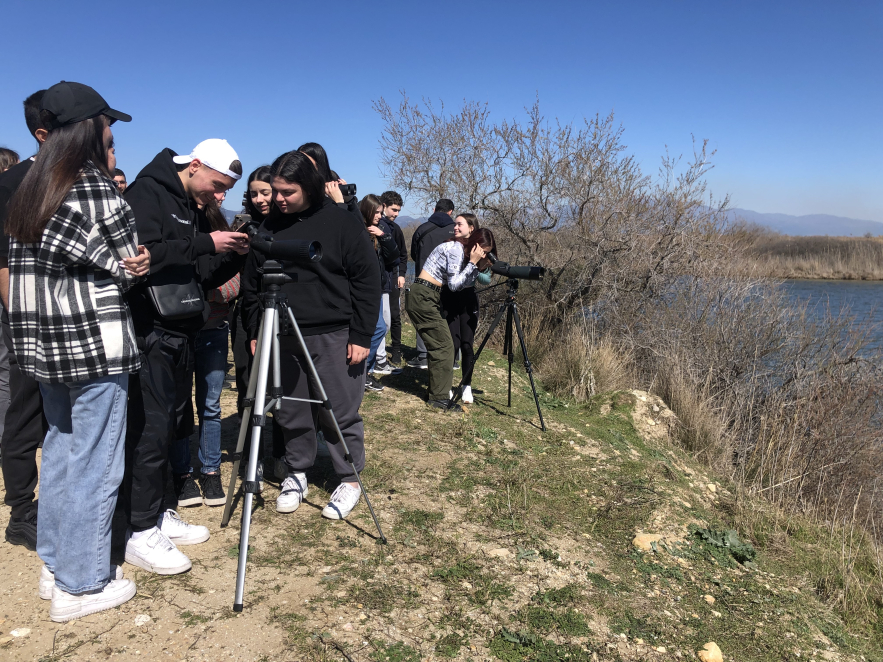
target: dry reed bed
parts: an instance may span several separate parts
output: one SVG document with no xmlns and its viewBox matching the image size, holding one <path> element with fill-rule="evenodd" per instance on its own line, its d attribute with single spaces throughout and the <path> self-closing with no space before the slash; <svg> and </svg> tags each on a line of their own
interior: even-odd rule
<svg viewBox="0 0 883 662">
<path fill-rule="evenodd" d="M 883 238 L 830 237 L 826 236 L 795 237 L 779 235 L 762 231 L 755 231 L 738 235 L 736 240 L 744 246 L 745 259 L 756 274 L 776 278 L 795 278 L 861 280 L 883 280 Z"/>
</svg>

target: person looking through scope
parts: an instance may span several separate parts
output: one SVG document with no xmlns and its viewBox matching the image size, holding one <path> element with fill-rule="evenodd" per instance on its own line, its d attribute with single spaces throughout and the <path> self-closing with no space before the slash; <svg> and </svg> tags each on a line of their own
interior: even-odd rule
<svg viewBox="0 0 883 662">
<path fill-rule="evenodd" d="M 354 215 L 338 207 L 325 193 L 325 181 L 308 157 L 297 150 L 279 156 L 271 167 L 274 207 L 257 231 L 277 240 L 320 241 L 323 253 L 322 261 L 306 261 L 286 266 L 286 271 L 295 281 L 281 285 L 336 415 L 339 426 L 349 448 L 356 471 L 362 472 L 365 459 L 363 422 L 359 412 L 365 386 L 365 364 L 380 311 L 380 277 L 378 261 L 365 226 Z M 325 410 L 309 403 L 284 400 L 275 414 L 282 428 L 286 451 L 285 462 L 289 471 L 276 502 L 277 512 L 293 513 L 308 494 L 306 471 L 313 466 L 317 452 L 316 425 L 323 431 L 335 470 L 341 481 L 321 515 L 331 519 L 344 519 L 361 498 L 358 483 Z M 280 339 L 282 396 L 317 399 L 296 338 L 284 335 Z M 253 249 L 246 263 L 242 281 L 244 321 L 254 355 L 263 310 L 260 303 L 261 268 L 268 257 Z"/>
<path fill-rule="evenodd" d="M 479 316 L 479 301 L 473 283 L 453 292 L 447 284 L 442 290 L 440 300 L 441 306 L 444 311 L 454 348 L 455 353 L 459 350 L 461 357 L 463 375 L 471 377 L 474 353 L 473 344 Z M 477 217 L 470 213 L 458 214 L 454 222 L 454 237 L 452 241 L 469 238 L 474 231 L 480 229 Z M 470 383 L 465 381 L 461 395 L 463 403 L 470 404 L 474 401 Z M 486 269 L 477 275 L 476 282 L 487 285 L 490 281 L 490 271 Z"/>
<path fill-rule="evenodd" d="M 440 302 L 442 287 L 446 285 L 453 292 L 468 286 L 473 286 L 479 273 L 491 264 L 486 254 L 497 251 L 494 236 L 489 229 L 481 229 L 472 233 L 468 239 L 457 237 L 441 244 L 431 252 L 414 282 L 407 297 L 406 309 L 418 332 L 423 338 L 426 346 L 429 375 L 428 405 L 445 410 L 462 410 L 451 402 L 453 373 L 454 347 L 446 320 L 442 315 Z"/>
</svg>

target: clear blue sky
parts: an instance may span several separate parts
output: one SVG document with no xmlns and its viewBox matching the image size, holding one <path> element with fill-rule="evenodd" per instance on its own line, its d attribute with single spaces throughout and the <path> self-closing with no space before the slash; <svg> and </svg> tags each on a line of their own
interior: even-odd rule
<svg viewBox="0 0 883 662">
<path fill-rule="evenodd" d="M 21 102 L 29 93 L 64 79 L 93 85 L 113 106 L 134 116 L 132 124 L 114 126 L 119 164 L 130 178 L 164 146 L 186 153 L 203 138 L 226 137 L 238 151 L 247 171 L 306 141 L 320 141 L 329 152 L 332 167 L 359 186 L 360 194 L 385 190 L 377 159 L 381 124 L 370 103 L 382 96 L 394 103 L 403 89 L 414 99 L 429 97 L 455 108 L 465 99 L 487 102 L 495 118 L 520 117 L 538 94 L 546 117 L 570 121 L 613 111 L 625 130 L 625 142 L 647 172 L 655 174 L 666 144 L 674 154 L 690 152 L 692 134 L 718 150 L 710 183 L 716 196 L 730 193 L 735 207 L 793 214 L 826 213 L 883 222 L 883 2 L 717 2 L 699 1 L 615 2 L 526 2 L 366 3 L 181 1 L 129 2 L 30 2 L 6 0 L 3 10 L 4 57 L 0 61 L 0 144 L 26 154 L 34 150 L 22 118 Z M 239 184 L 225 205 L 234 209 L 243 189 Z M 406 214 L 424 213 L 406 202 Z"/>
</svg>

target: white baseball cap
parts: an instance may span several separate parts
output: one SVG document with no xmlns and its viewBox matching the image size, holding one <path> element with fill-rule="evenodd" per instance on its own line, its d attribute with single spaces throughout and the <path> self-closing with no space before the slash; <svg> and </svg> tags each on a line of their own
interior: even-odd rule
<svg viewBox="0 0 883 662">
<path fill-rule="evenodd" d="M 196 158 L 205 165 L 236 180 L 240 179 L 241 175 L 230 170 L 230 165 L 239 159 L 238 155 L 225 139 L 207 139 L 198 144 L 189 155 L 182 155 L 173 157 L 173 161 L 177 164 L 187 164 Z"/>
</svg>

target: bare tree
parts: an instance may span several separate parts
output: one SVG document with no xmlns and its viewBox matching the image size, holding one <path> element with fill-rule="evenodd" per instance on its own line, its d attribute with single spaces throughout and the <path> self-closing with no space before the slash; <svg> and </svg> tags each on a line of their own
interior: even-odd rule
<svg viewBox="0 0 883 662">
<path fill-rule="evenodd" d="M 548 276 L 543 285 L 545 301 L 563 312 L 607 297 L 608 290 L 651 293 L 660 287 L 660 277 L 683 272 L 720 251 L 719 233 L 727 200 L 715 204 L 706 194 L 704 177 L 711 165 L 705 142 L 696 147 L 691 161 L 678 172 L 680 159 L 664 157 L 656 180 L 644 175 L 634 156 L 628 155 L 622 141 L 623 130 L 610 115 L 585 120 L 579 125 L 546 122 L 536 101 L 523 121 L 492 122 L 487 106 L 468 101 L 453 115 L 429 102 L 412 105 L 405 95 L 395 108 L 382 99 L 374 104 L 385 125 L 381 141 L 383 172 L 390 182 L 428 207 L 444 196 L 453 200 L 459 209 L 477 212 L 494 231 L 509 261 L 546 267 Z"/>
</svg>

